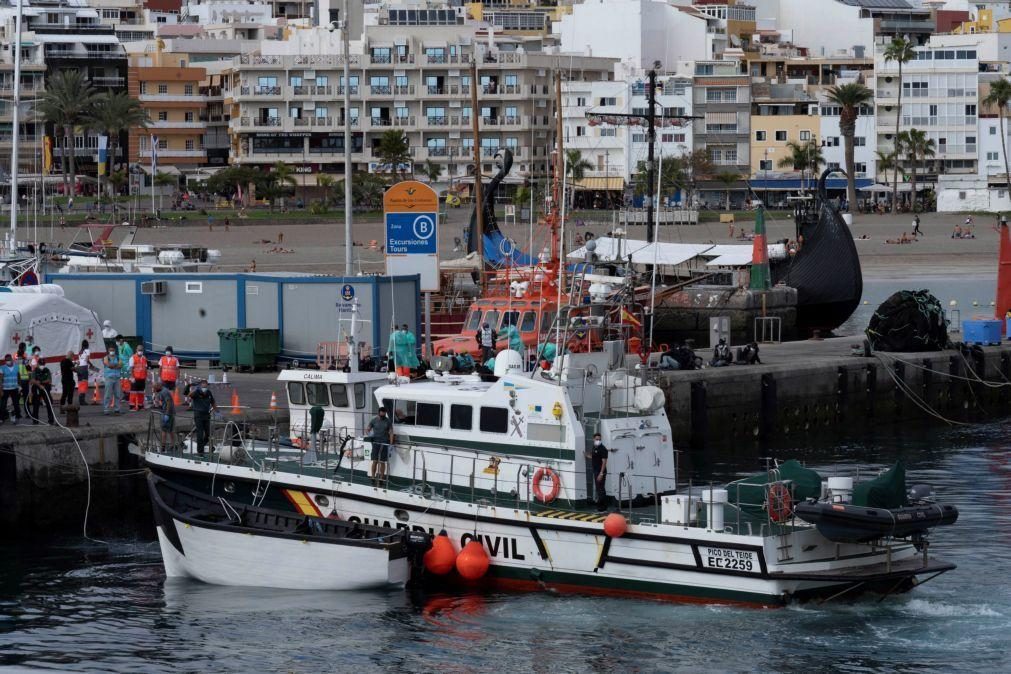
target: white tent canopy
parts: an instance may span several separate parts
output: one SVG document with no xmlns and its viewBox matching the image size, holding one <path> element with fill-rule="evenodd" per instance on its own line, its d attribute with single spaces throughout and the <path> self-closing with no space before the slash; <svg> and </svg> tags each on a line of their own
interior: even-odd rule
<svg viewBox="0 0 1011 674">
<path fill-rule="evenodd" d="M 90 340 L 92 351 L 100 356 L 104 349 L 99 321 L 93 312 L 67 299 L 60 294 L 49 293 L 47 287 L 42 287 L 39 292 L 22 292 L 16 288 L 9 292 L 0 292 L 0 338 L 8 347 L 8 351 L 14 351 L 20 342 L 25 342 L 32 346 L 39 346 L 45 360 L 57 360 L 70 351 L 78 352 L 84 339 Z"/>
<path fill-rule="evenodd" d="M 595 252 L 600 262 L 615 262 L 620 248 L 621 260 L 626 260 L 631 255 L 633 264 L 657 264 L 663 266 L 676 266 L 698 257 L 715 258 L 707 263 L 707 266 L 729 266 L 740 267 L 751 263 L 753 251 L 753 244 L 717 244 L 659 243 L 649 244 L 642 240 L 602 237 L 595 239 L 597 246 Z M 769 244 L 768 249 L 770 259 L 783 259 L 786 255 L 786 247 L 782 244 Z M 586 256 L 586 246 L 569 253 L 568 258 L 574 260 L 584 260 Z"/>
</svg>

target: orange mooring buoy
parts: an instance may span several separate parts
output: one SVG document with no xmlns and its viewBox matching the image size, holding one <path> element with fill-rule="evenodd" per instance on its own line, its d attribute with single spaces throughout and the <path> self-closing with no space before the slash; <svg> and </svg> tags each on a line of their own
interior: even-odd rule
<svg viewBox="0 0 1011 674">
<path fill-rule="evenodd" d="M 462 577 L 468 580 L 476 580 L 484 576 L 489 568 L 490 562 L 488 555 L 483 546 L 478 540 L 471 540 L 464 547 L 456 559 L 456 566 L 457 570 Z"/>
<path fill-rule="evenodd" d="M 450 539 L 444 531 L 433 539 L 432 547 L 425 554 L 423 560 L 426 569 L 431 573 L 438 575 L 444 575 L 450 572 L 453 568 L 457 558 L 457 554 Z"/>
<path fill-rule="evenodd" d="M 611 513 L 604 519 L 604 530 L 606 535 L 612 538 L 617 538 L 622 536 L 627 530 L 627 522 L 625 517 L 618 513 Z"/>
</svg>

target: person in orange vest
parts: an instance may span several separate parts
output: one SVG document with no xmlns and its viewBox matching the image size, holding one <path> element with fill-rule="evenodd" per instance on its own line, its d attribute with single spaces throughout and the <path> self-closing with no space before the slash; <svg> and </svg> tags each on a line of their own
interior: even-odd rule
<svg viewBox="0 0 1011 674">
<path fill-rule="evenodd" d="M 145 395 L 147 374 L 149 366 L 144 351 L 143 344 L 137 346 L 136 352 L 130 357 L 129 367 L 131 380 L 130 405 L 132 411 L 141 411 L 144 407 L 144 401 Z"/>
<path fill-rule="evenodd" d="M 165 388 L 170 392 L 175 391 L 178 378 L 179 368 L 179 361 L 173 354 L 173 350 L 171 346 L 167 346 L 164 354 L 159 360 L 158 366 L 161 381 Z"/>
</svg>

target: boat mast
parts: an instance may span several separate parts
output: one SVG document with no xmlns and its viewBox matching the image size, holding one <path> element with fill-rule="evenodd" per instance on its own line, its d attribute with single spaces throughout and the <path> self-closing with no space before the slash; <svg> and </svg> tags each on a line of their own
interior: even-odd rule
<svg viewBox="0 0 1011 674">
<path fill-rule="evenodd" d="M 655 149 L 656 129 L 656 90 L 657 68 L 655 64 L 648 74 L 647 110 L 646 114 L 648 151 L 647 166 L 647 190 L 646 237 L 647 243 L 653 243 L 655 238 L 655 217 L 653 197 Z"/>
<path fill-rule="evenodd" d="M 475 44 L 471 59 L 471 105 L 474 165 L 474 187 L 476 223 L 475 234 L 477 238 L 476 249 L 478 255 L 479 275 L 479 285 L 483 293 L 486 283 L 484 253 L 484 235 L 483 192 L 481 162 L 481 150 L 479 138 L 479 113 L 477 91 L 478 82 L 477 77 L 477 52 Z"/>
<path fill-rule="evenodd" d="M 353 215 L 351 158 L 352 154 L 350 124 L 350 77 L 349 54 L 349 31 L 348 0 L 344 0 L 343 7 L 343 36 L 344 116 L 344 146 L 345 230 L 345 276 L 353 276 L 353 263 L 352 256 L 353 250 L 352 227 Z"/>
<path fill-rule="evenodd" d="M 560 208 L 564 209 L 564 204 L 559 204 L 559 199 L 564 199 L 564 189 L 558 190 L 565 175 L 559 172 L 564 168 L 564 156 L 563 135 L 561 71 L 559 67 L 555 72 L 556 140 L 557 155 L 554 170 L 554 182 L 553 187 L 552 210 L 554 217 L 551 222 L 552 246 L 552 260 L 558 265 L 559 289 L 564 285 L 564 267 L 561 248 L 564 242 L 559 240 L 559 223 L 557 215 Z"/>
<path fill-rule="evenodd" d="M 16 0 L 16 25 L 14 51 L 13 93 L 12 126 L 11 184 L 9 244 L 11 251 L 16 250 L 18 207 L 19 139 L 20 115 L 20 89 L 23 0 Z"/>
</svg>

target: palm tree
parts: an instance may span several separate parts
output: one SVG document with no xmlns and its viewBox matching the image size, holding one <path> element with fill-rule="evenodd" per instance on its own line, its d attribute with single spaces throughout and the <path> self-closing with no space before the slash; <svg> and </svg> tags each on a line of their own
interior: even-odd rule
<svg viewBox="0 0 1011 674">
<path fill-rule="evenodd" d="M 842 85 L 830 87 L 827 92 L 827 99 L 840 107 L 840 132 L 844 140 L 844 149 L 845 165 L 847 176 L 847 199 L 850 205 L 850 211 L 855 212 L 857 201 L 855 182 L 854 139 L 856 122 L 859 115 L 859 111 L 862 106 L 873 100 L 874 95 L 872 91 L 861 83 L 848 83 Z"/>
<path fill-rule="evenodd" d="M 159 171 L 153 178 L 154 185 L 160 187 L 169 186 L 178 187 L 179 183 L 179 180 L 177 176 L 167 173 Z M 162 195 L 161 190 L 159 190 L 158 199 L 158 209 L 162 210 Z"/>
<path fill-rule="evenodd" d="M 269 175 L 269 182 L 277 187 L 277 196 L 281 197 L 282 205 L 284 209 L 284 196 L 287 191 L 287 187 L 296 187 L 298 182 L 295 176 L 295 172 L 291 165 L 281 161 L 277 161 L 274 165 L 272 170 Z M 271 202 L 273 207 L 273 198 Z"/>
<path fill-rule="evenodd" d="M 1002 77 L 990 84 L 989 93 L 982 101 L 983 105 L 988 105 L 996 107 L 999 121 L 1003 160 L 1005 165 L 1005 175 L 1009 189 L 1011 189 L 1011 173 L 1007 154 L 1004 118 L 1004 113 L 1011 99 L 1011 81 Z"/>
<path fill-rule="evenodd" d="M 820 146 L 811 139 L 802 144 L 791 140 L 787 144 L 788 155 L 780 159 L 777 165 L 781 168 L 788 168 L 800 172 L 803 181 L 805 175 L 809 170 L 812 174 L 817 173 L 820 166 L 824 165 L 825 161 Z"/>
<path fill-rule="evenodd" d="M 741 176 L 732 172 L 722 172 L 715 175 L 714 178 L 724 186 L 726 201 L 726 210 L 731 211 L 731 188 L 740 181 Z"/>
<path fill-rule="evenodd" d="M 73 140 L 75 127 L 84 121 L 96 97 L 95 89 L 79 70 L 58 70 L 47 78 L 45 91 L 38 102 L 37 110 L 47 122 L 53 124 L 56 129 L 62 129 L 64 140 L 64 150 L 61 163 L 66 195 L 72 195 L 70 186 L 76 182 L 74 144 Z"/>
<path fill-rule="evenodd" d="M 109 174 L 116 170 L 116 156 L 117 142 L 123 132 L 135 128 L 147 128 L 150 119 L 138 100 L 131 97 L 125 92 L 108 92 L 98 95 L 94 100 L 83 121 L 88 128 L 108 136 Z"/>
<path fill-rule="evenodd" d="M 915 214 L 917 208 L 917 176 L 918 162 L 920 158 L 926 159 L 935 156 L 935 144 L 933 140 L 928 138 L 925 132 L 913 128 L 901 133 L 900 146 L 906 154 L 906 159 L 909 163 L 911 170 L 911 198 L 912 208 Z"/>
<path fill-rule="evenodd" d="M 329 204 L 332 200 L 332 192 L 334 187 L 337 183 L 337 180 L 332 175 L 323 173 L 317 176 L 317 186 L 323 190 L 323 204 Z"/>
<path fill-rule="evenodd" d="M 903 78 L 903 65 L 913 59 L 916 53 L 912 41 L 902 37 L 895 37 L 884 50 L 885 63 L 895 61 L 898 65 L 898 89 L 896 115 L 894 151 L 897 158 L 901 156 L 899 133 L 901 125 L 901 113 Z M 893 191 L 892 210 L 893 214 L 898 213 L 898 171 L 893 173 Z"/>
<path fill-rule="evenodd" d="M 901 172 L 902 168 L 897 156 L 894 151 L 889 151 L 877 150 L 875 153 L 876 172 L 881 173 L 892 171 Z"/>
<path fill-rule="evenodd" d="M 389 167 L 389 171 L 403 179 L 404 172 L 402 166 L 411 165 L 413 174 L 413 166 L 410 151 L 410 142 L 402 129 L 392 129 L 384 132 L 380 137 L 375 153 L 382 165 Z"/>
<path fill-rule="evenodd" d="M 565 150 L 566 165 L 566 169 L 570 184 L 569 189 L 569 209 L 574 208 L 574 203 L 575 191 L 571 185 L 583 180 L 586 176 L 586 172 L 593 169 L 594 165 L 588 160 L 583 157 L 581 151 L 573 149 Z"/>
<path fill-rule="evenodd" d="M 434 163 L 430 160 L 427 159 L 421 170 L 422 174 L 426 176 L 431 184 L 439 180 L 443 170 L 443 167 L 439 164 Z"/>
</svg>

